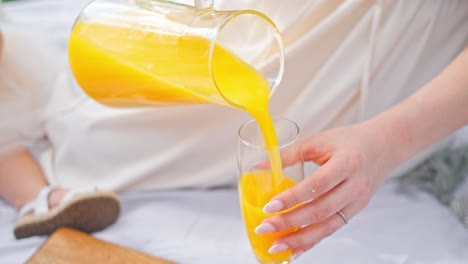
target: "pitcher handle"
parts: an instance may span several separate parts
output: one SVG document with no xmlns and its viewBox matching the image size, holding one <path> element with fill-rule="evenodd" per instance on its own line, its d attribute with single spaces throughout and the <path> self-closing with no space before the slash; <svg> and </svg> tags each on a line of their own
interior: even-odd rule
<svg viewBox="0 0 468 264">
<path fill-rule="evenodd" d="M 204 10 L 202 9 L 212 8 L 214 5 L 214 0 L 194 0 L 195 4 L 195 8 L 198 10 Z"/>
</svg>

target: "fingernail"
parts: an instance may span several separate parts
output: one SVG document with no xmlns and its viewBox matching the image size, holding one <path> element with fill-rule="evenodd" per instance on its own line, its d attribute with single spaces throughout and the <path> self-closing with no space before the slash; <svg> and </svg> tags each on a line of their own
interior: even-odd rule
<svg viewBox="0 0 468 264">
<path fill-rule="evenodd" d="M 272 224 L 265 222 L 256 227 L 254 231 L 257 234 L 266 234 L 271 233 L 276 231 L 276 228 Z"/>
<path fill-rule="evenodd" d="M 268 251 L 269 254 L 273 254 L 281 252 L 286 250 L 290 248 L 289 247 L 287 244 L 283 244 L 281 243 L 279 244 L 275 244 L 271 247 L 270 248 Z"/>
<path fill-rule="evenodd" d="M 292 261 L 294 261 L 298 259 L 304 252 L 305 251 L 299 251 L 295 252 L 292 258 Z"/>
<path fill-rule="evenodd" d="M 275 213 L 280 211 L 284 208 L 284 204 L 281 201 L 277 200 L 272 200 L 264 206 L 263 211 L 266 213 Z"/>
</svg>

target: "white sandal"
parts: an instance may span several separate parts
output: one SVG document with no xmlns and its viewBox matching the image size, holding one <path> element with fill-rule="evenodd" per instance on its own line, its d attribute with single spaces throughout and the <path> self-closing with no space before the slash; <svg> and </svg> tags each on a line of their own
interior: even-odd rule
<svg viewBox="0 0 468 264">
<path fill-rule="evenodd" d="M 58 206 L 49 210 L 49 196 L 52 191 L 60 187 L 54 186 L 47 186 L 42 189 L 34 200 L 21 208 L 19 214 L 19 219 L 15 226 L 14 231 L 15 237 L 18 239 L 38 235 L 49 235 L 57 229 L 61 227 L 67 227 L 86 232 L 93 232 L 98 231 L 114 223 L 117 219 L 120 213 L 120 203 L 116 194 L 112 192 L 100 191 L 96 189 L 70 190 L 64 197 Z"/>
</svg>

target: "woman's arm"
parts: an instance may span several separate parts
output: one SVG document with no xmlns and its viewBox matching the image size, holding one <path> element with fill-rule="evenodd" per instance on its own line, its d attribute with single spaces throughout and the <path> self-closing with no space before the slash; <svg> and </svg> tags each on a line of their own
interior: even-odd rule
<svg viewBox="0 0 468 264">
<path fill-rule="evenodd" d="M 451 64 L 435 78 L 406 100 L 377 116 L 367 121 L 355 125 L 327 131 L 307 139 L 302 144 L 304 161 L 313 161 L 321 167 L 296 186 L 276 196 L 265 206 L 264 211 L 270 213 L 281 211 L 305 201 L 311 201 L 291 211 L 268 218 L 256 229 L 257 233 L 262 234 L 284 230 L 296 227 L 304 227 L 297 231 L 278 240 L 269 251 L 272 253 L 291 248 L 297 255 L 309 249 L 345 224 L 342 217 L 336 213 L 341 211 L 347 218 L 351 218 L 365 208 L 373 195 L 385 179 L 388 173 L 400 164 L 428 146 L 468 123 L 468 47 L 465 48 Z"/>
<path fill-rule="evenodd" d="M 452 132 L 468 123 L 468 45 L 447 68 L 434 79 L 413 95 L 401 103 L 369 121 L 370 128 L 384 132 L 384 136 L 394 144 L 402 147 L 395 150 L 396 163 L 400 163 L 408 159 L 429 145 L 438 141 Z"/>
</svg>

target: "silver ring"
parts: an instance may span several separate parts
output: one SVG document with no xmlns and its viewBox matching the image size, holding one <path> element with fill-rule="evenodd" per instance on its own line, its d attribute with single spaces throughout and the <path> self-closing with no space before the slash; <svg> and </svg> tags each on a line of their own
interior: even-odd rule
<svg viewBox="0 0 468 264">
<path fill-rule="evenodd" d="M 337 214 L 342 218 L 346 225 L 349 221 L 347 217 L 342 211 L 338 211 Z"/>
</svg>

